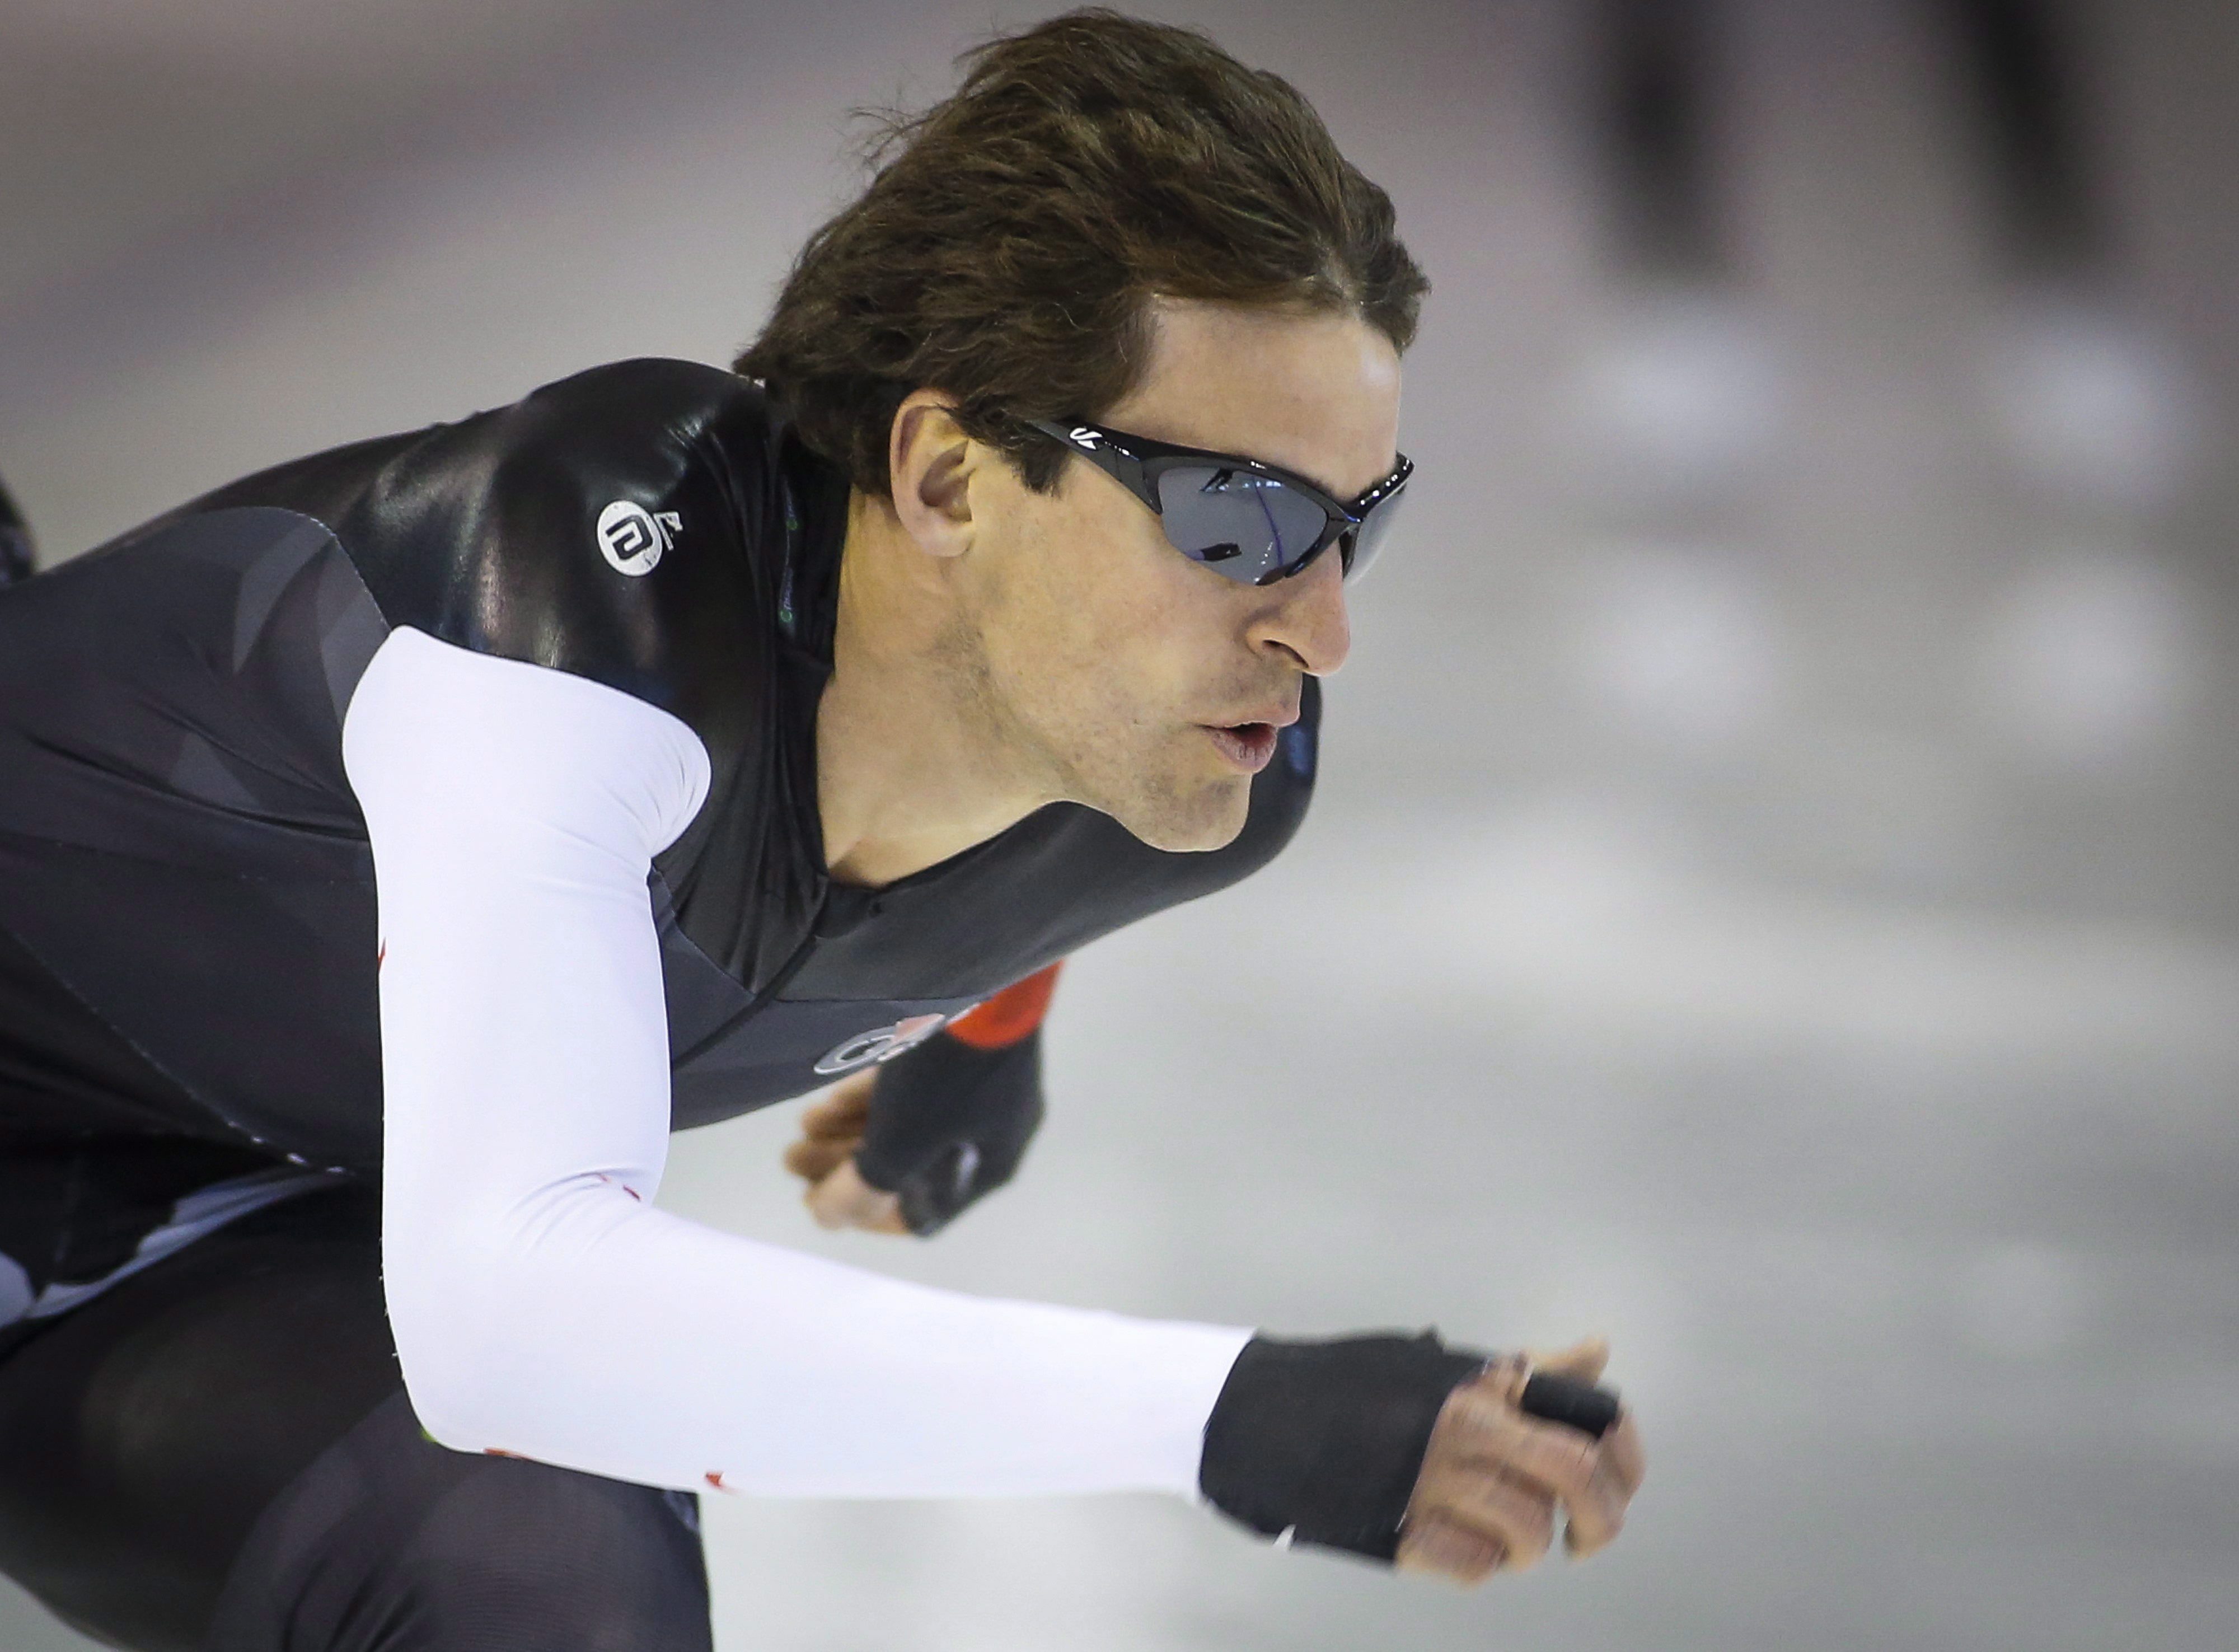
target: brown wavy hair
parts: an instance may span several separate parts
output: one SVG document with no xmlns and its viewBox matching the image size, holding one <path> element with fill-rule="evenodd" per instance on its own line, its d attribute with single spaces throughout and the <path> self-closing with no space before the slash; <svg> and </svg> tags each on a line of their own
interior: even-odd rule
<svg viewBox="0 0 2239 1652">
<path fill-rule="evenodd" d="M 888 437 L 900 401 L 916 388 L 953 396 L 961 427 L 1009 455 L 1031 488 L 1053 489 L 1065 454 L 1020 421 L 1094 416 L 1122 399 L 1145 369 L 1153 297 L 1355 312 L 1404 350 L 1412 340 L 1427 280 L 1399 239 L 1390 197 L 1344 158 L 1312 105 L 1283 78 L 1244 66 L 1201 32 L 1137 20 L 1101 7 L 1076 10 L 966 52 L 958 91 L 919 116 L 886 116 L 867 157 L 876 171 L 863 194 L 814 234 L 795 261 L 762 334 L 733 364 L 789 405 L 802 438 L 874 496 L 889 492 Z"/>
</svg>

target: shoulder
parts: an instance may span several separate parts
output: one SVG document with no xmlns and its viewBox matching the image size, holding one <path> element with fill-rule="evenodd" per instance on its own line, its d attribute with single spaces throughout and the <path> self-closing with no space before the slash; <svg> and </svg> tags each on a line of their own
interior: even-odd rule
<svg viewBox="0 0 2239 1652">
<path fill-rule="evenodd" d="M 784 516 L 775 465 L 774 422 L 759 386 L 720 369 L 681 361 L 638 360 L 595 368 L 537 390 L 513 404 L 375 447 L 361 475 L 347 478 L 333 527 L 391 626 L 409 625 L 468 649 L 581 675 L 653 703 L 697 727 L 722 714 L 721 701 L 742 678 L 741 654 L 766 649 L 772 595 L 783 556 Z"/>
<path fill-rule="evenodd" d="M 677 360 L 644 358 L 594 367 L 535 390 L 515 403 L 430 432 L 429 454 L 448 448 L 455 461 L 486 465 L 494 485 L 561 486 L 585 500 L 614 492 L 659 492 L 683 483 L 695 469 L 734 456 L 727 450 L 744 440 L 753 449 L 767 445 L 771 419 L 761 388 L 720 367 Z"/>
</svg>

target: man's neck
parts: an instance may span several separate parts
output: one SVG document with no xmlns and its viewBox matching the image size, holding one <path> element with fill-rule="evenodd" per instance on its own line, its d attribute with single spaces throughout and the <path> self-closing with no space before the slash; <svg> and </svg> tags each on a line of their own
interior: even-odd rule
<svg viewBox="0 0 2239 1652">
<path fill-rule="evenodd" d="M 960 636 L 947 583 L 954 569 L 911 542 L 891 513 L 857 492 L 851 495 L 838 584 L 833 674 L 820 700 L 816 721 L 818 800 L 827 866 L 840 883 L 876 888 L 928 868 L 1000 833 L 1057 795 L 1026 775 L 1003 740 L 980 679 L 969 639 Z"/>
</svg>

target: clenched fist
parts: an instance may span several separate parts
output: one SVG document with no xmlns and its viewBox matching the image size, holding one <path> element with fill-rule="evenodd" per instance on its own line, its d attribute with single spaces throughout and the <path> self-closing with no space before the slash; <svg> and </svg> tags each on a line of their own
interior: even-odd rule
<svg viewBox="0 0 2239 1652">
<path fill-rule="evenodd" d="M 896 1195 L 868 1185 L 855 1167 L 854 1156 L 862 1142 L 878 1069 L 874 1067 L 842 1081 L 806 1110 L 801 1118 L 802 1138 L 789 1145 L 783 1157 L 786 1168 L 808 1182 L 803 1199 L 817 1222 L 826 1229 L 855 1229 L 893 1235 L 909 1232 Z"/>
</svg>

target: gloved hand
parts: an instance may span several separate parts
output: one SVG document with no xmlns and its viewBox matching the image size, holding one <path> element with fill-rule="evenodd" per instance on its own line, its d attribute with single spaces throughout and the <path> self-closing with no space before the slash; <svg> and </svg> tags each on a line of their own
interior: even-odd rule
<svg viewBox="0 0 2239 1652">
<path fill-rule="evenodd" d="M 1538 1361 L 1448 1348 L 1428 1332 L 1297 1342 L 1256 1336 L 1238 1358 L 1206 1429 L 1199 1489 L 1216 1508 L 1268 1537 L 1332 1548 L 1465 1582 L 1533 1564 L 1552 1543 L 1558 1518 L 1567 1515 L 1565 1542 L 1573 1555 L 1591 1554 L 1615 1537 L 1644 1468 L 1637 1426 L 1611 1395 L 1593 1387 L 1608 1354 L 1598 1340 Z"/>
<path fill-rule="evenodd" d="M 967 1207 L 1009 1181 L 1041 1120 L 1041 1033 L 991 1049 L 975 1048 L 940 1031 L 914 1049 L 843 1082 L 801 1116 L 801 1139 L 786 1149 L 786 1168 L 808 1182 L 808 1207 L 825 1227 L 858 1227 L 877 1234 L 934 1234 Z"/>
<path fill-rule="evenodd" d="M 803 1135 L 786 1153 L 787 1167 L 810 1182 L 805 1200 L 821 1224 L 929 1236 L 973 1202 L 1010 1180 L 1044 1114 L 1039 1030 L 1057 970 L 1053 966 L 992 999 L 930 1039 L 838 1085 L 802 1117 Z"/>
<path fill-rule="evenodd" d="M 934 1233 L 973 1202 L 1011 1179 L 1044 1115 L 1039 1032 L 995 1049 L 976 1049 L 944 1032 L 885 1065 L 878 1073 L 854 1164 L 866 1185 L 895 1195 L 906 1226 L 920 1236 Z"/>
</svg>

